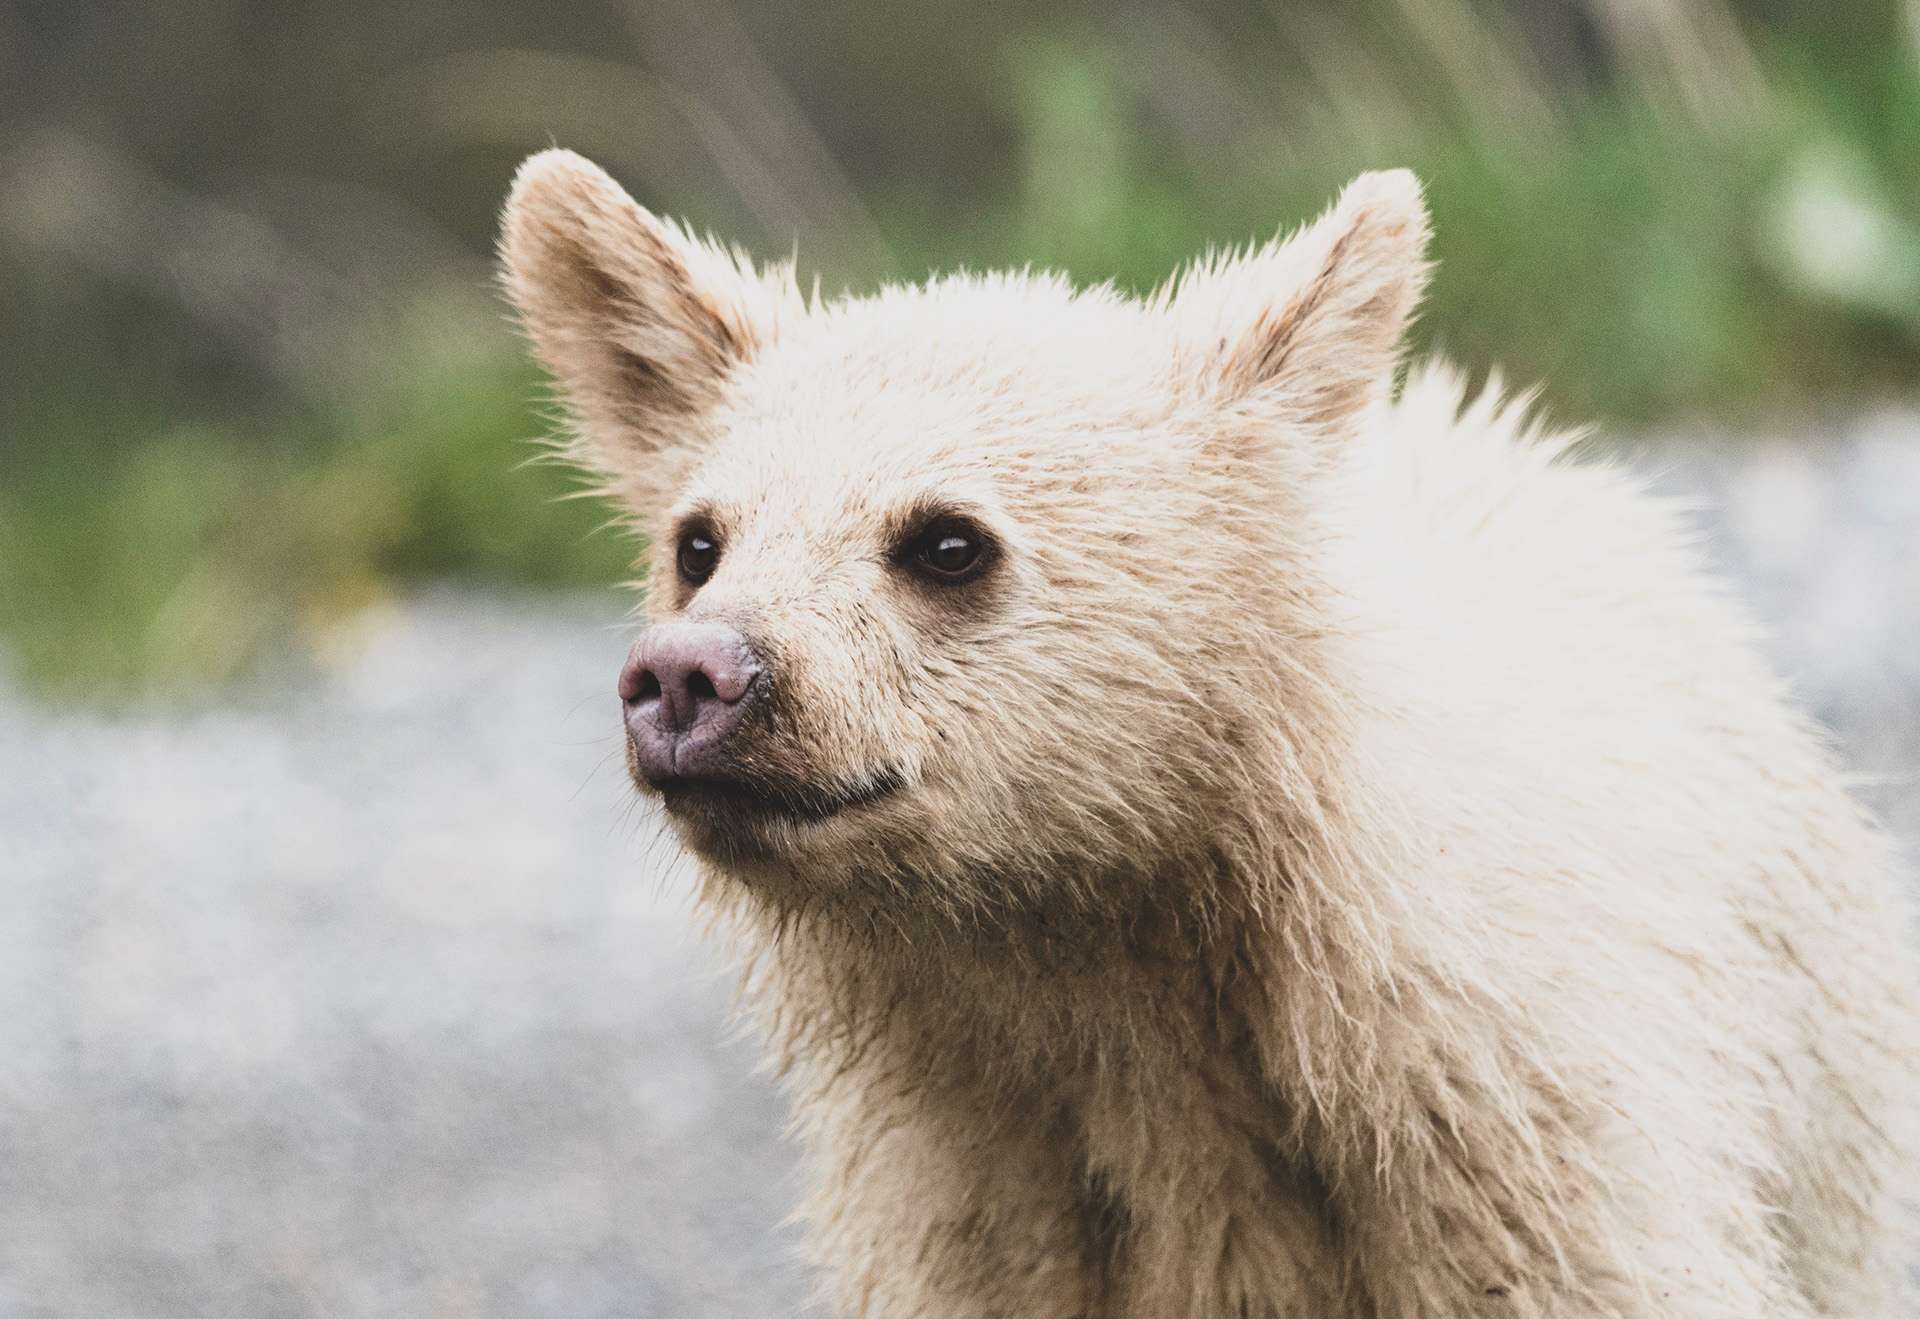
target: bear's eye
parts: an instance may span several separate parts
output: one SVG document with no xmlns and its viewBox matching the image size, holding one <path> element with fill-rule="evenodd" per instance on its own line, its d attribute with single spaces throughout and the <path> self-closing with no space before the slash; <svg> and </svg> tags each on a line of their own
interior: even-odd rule
<svg viewBox="0 0 1920 1319">
<path fill-rule="evenodd" d="M 711 535 L 703 530 L 695 529 L 684 533 L 680 540 L 677 553 L 677 565 L 681 577 L 688 585 L 697 586 L 703 584 L 712 575 L 719 555 L 719 549 Z"/>
<path fill-rule="evenodd" d="M 907 563 L 928 580 L 949 584 L 968 580 L 979 572 L 986 560 L 987 543 L 983 534 L 967 523 L 942 519 L 936 521 L 919 534 L 909 547 Z"/>
</svg>

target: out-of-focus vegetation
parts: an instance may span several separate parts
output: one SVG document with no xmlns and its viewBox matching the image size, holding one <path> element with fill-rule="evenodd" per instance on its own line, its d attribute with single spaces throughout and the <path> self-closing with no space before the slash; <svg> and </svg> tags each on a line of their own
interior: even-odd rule
<svg viewBox="0 0 1920 1319">
<path fill-rule="evenodd" d="M 1202 0 L 1032 7 L 975 0 L 797 6 L 766 0 L 601 0 L 562 7 L 496 0 L 242 4 L 235 0 L 22 0 L 0 16 L 0 646 L 34 681 L 107 695 L 230 675 L 264 647 L 296 637 L 322 656 L 357 610 L 412 580 L 446 575 L 536 586 L 618 578 L 632 551 L 558 469 L 535 462 L 539 391 L 491 293 L 485 259 L 497 204 L 518 158 L 555 140 L 599 158 L 649 204 L 820 272 L 829 290 L 956 265 L 1045 264 L 1144 290 L 1205 245 L 1245 242 L 1312 214 L 1358 169 L 1407 163 L 1427 179 L 1441 265 L 1419 334 L 1470 364 L 1545 383 L 1554 414 L 1616 422 L 1801 411 L 1914 387 L 1920 340 L 1920 4 L 1867 0 L 1812 6 L 1781 0 L 1365 0 Z"/>
</svg>

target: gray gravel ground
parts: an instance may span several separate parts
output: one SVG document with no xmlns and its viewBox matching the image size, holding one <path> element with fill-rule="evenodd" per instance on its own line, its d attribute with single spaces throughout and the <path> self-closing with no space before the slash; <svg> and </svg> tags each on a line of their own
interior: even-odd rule
<svg viewBox="0 0 1920 1319">
<path fill-rule="evenodd" d="M 726 978 L 687 910 L 685 869 L 623 787 L 610 690 L 625 641 L 619 599 L 522 600 L 438 593 L 368 621 L 350 657 L 328 671 L 257 684 L 240 702 L 200 711 L 51 712 L 0 685 L 0 1317 L 528 1316 L 746 1317 L 797 1313 L 804 1290 L 782 1219 L 796 1187 L 776 1094 L 726 1027 Z M 1887 414 L 1862 420 L 1831 445 L 1698 449 L 1665 464 L 1670 488 L 1700 492 L 1723 506 L 1708 517 L 1714 549 L 1773 628 L 1778 659 L 1871 781 L 1866 792 L 1908 841 L 1920 831 L 1920 416 Z"/>
</svg>

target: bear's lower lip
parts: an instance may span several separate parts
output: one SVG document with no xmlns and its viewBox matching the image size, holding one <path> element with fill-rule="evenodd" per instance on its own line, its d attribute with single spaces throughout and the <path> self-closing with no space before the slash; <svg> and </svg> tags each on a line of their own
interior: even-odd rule
<svg viewBox="0 0 1920 1319">
<path fill-rule="evenodd" d="M 678 777 L 652 783 L 670 812 L 683 815 L 771 817 L 797 823 L 817 823 L 888 796 L 905 786 L 902 777 L 893 769 L 884 769 L 859 784 L 774 786 L 718 777 Z"/>
</svg>

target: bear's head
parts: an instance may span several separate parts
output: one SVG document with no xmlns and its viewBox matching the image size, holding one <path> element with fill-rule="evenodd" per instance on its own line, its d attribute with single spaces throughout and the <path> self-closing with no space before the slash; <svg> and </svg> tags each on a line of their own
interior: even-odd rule
<svg viewBox="0 0 1920 1319">
<path fill-rule="evenodd" d="M 1096 908 L 1172 861 L 1206 861 L 1223 820 L 1270 811 L 1289 792 L 1313 810 L 1306 711 L 1319 700 L 1313 647 L 1328 621 L 1315 601 L 1314 482 L 1331 478 L 1333 456 L 1385 394 L 1424 275 L 1425 211 L 1407 172 L 1363 175 L 1320 220 L 1283 242 L 1201 262 L 1146 301 L 1038 275 L 959 276 L 830 302 L 803 295 L 787 266 L 761 268 L 646 212 L 587 160 L 550 150 L 522 167 L 505 214 L 502 257 L 508 293 L 572 414 L 578 458 L 651 536 L 645 595 L 651 620 L 621 676 L 630 769 L 643 791 L 660 796 L 683 842 L 715 867 L 768 894 L 891 898 L 977 918 L 982 909 Z"/>
</svg>

